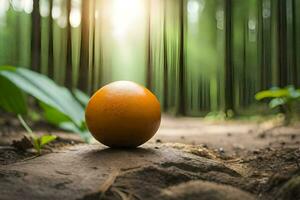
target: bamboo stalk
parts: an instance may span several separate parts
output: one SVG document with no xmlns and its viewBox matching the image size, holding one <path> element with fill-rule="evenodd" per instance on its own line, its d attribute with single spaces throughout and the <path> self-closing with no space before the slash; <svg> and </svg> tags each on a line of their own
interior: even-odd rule
<svg viewBox="0 0 300 200">
<path fill-rule="evenodd" d="M 163 104 L 164 110 L 167 110 L 168 106 L 168 93 L 169 95 L 168 86 L 168 70 L 167 45 L 167 0 L 164 0 L 164 4 L 163 5 L 164 9 L 163 26 L 163 46 L 164 64 L 164 98 L 164 102 Z"/>
<path fill-rule="evenodd" d="M 146 51 L 147 56 L 146 63 L 147 70 L 145 71 L 147 72 L 146 77 L 146 83 L 147 87 L 151 90 L 153 88 L 152 83 L 152 76 L 153 70 L 152 61 L 152 57 L 151 52 L 152 46 L 151 39 L 152 41 L 151 34 L 151 0 L 147 0 L 146 11 L 147 9 L 147 27 L 146 36 L 147 40 Z"/>
<path fill-rule="evenodd" d="M 232 72 L 232 55 L 233 57 L 232 50 L 232 39 L 231 41 L 232 35 L 232 9 L 231 11 L 232 5 L 232 0 L 225 0 L 225 37 L 226 41 L 225 50 L 225 74 L 224 72 L 225 78 L 224 77 L 225 83 L 225 97 L 226 101 L 225 106 L 225 113 L 229 110 L 234 108 L 233 96 L 233 92 L 232 90 L 233 86 L 232 79 L 233 81 Z"/>
<path fill-rule="evenodd" d="M 49 43 L 48 52 L 49 50 L 48 65 L 48 76 L 53 79 L 54 77 L 54 73 L 53 56 L 53 24 L 52 12 L 53 4 L 53 0 L 49 0 L 49 10 L 50 8 L 49 15 L 49 22 L 48 20 L 49 32 L 48 39 Z"/>
<path fill-rule="evenodd" d="M 283 87 L 287 85 L 287 69 L 286 71 L 287 66 L 287 62 L 286 47 L 287 49 L 286 39 L 287 35 L 286 30 L 286 1 L 284 0 L 278 0 L 278 31 L 279 35 L 278 39 L 279 53 L 278 51 L 279 57 L 278 55 L 279 69 L 279 75 L 278 73 L 279 79 L 279 83 L 281 87 Z"/>
<path fill-rule="evenodd" d="M 185 112 L 185 23 L 186 25 L 185 20 L 186 1 L 184 0 L 180 0 L 180 7 L 179 5 L 180 13 L 179 15 L 180 19 L 180 44 L 179 67 L 179 91 L 178 95 L 179 95 L 179 105 L 177 112 L 180 114 L 184 114 Z"/>
<path fill-rule="evenodd" d="M 66 29 L 67 33 L 67 50 L 66 67 L 66 72 L 65 85 L 70 89 L 71 89 L 75 86 L 72 85 L 73 82 L 72 77 L 73 72 L 72 61 L 72 43 L 71 32 L 72 30 L 70 22 L 71 6 L 71 0 L 67 0 L 67 25 Z"/>
<path fill-rule="evenodd" d="M 31 56 L 31 66 L 33 70 L 38 71 L 40 70 L 40 64 L 41 56 L 40 58 L 41 44 L 41 17 L 39 11 L 39 0 L 33 0 L 33 4 L 32 21 L 32 26 L 31 45 L 31 51 L 32 55 Z"/>
<path fill-rule="evenodd" d="M 79 71 L 78 76 L 79 74 L 78 81 L 78 88 L 82 90 L 83 91 L 88 92 L 88 88 L 89 70 L 89 53 L 90 55 L 89 41 L 90 33 L 89 35 L 90 29 L 90 20 L 89 22 L 90 17 L 89 16 L 90 4 L 92 0 L 85 0 L 82 4 L 81 25 L 81 36 L 80 57 L 80 62 Z"/>
</svg>

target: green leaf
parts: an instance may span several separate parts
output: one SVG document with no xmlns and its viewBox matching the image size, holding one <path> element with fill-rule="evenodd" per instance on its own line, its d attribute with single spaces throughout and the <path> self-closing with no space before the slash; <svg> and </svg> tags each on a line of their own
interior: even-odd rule
<svg viewBox="0 0 300 200">
<path fill-rule="evenodd" d="M 6 67 L 0 67 L 0 75 L 8 79 L 19 88 L 25 92 L 31 95 L 42 102 L 64 114 L 66 116 L 70 118 L 77 126 L 81 125 L 82 121 L 84 121 L 84 109 L 72 95 L 71 92 L 64 87 L 59 86 L 53 81 L 47 77 L 43 75 L 29 70 L 24 68 L 20 68 L 10 67 L 4 66 Z"/>
<path fill-rule="evenodd" d="M 64 114 L 58 110 L 42 102 L 40 102 L 40 107 L 41 107 L 43 111 L 43 115 L 44 117 L 47 121 L 48 122 L 54 125 L 59 126 L 60 123 L 66 122 L 70 122 L 70 119 Z M 73 123 L 72 121 L 71 123 Z"/>
<path fill-rule="evenodd" d="M 285 104 L 287 103 L 287 99 L 285 98 L 275 98 L 271 100 L 269 104 L 270 108 L 274 108 Z"/>
<path fill-rule="evenodd" d="M 289 92 L 289 98 L 294 99 L 296 99 L 300 97 L 300 91 L 295 89 L 294 86 L 291 86 L 287 87 L 287 88 Z"/>
<path fill-rule="evenodd" d="M 85 107 L 86 107 L 88 103 L 90 98 L 89 97 L 88 95 L 81 91 L 77 89 L 74 89 L 73 92 L 74 95 L 77 100 Z"/>
<path fill-rule="evenodd" d="M 17 114 L 26 114 L 27 112 L 27 104 L 26 100 L 25 95 L 23 92 L 7 79 L 4 77 L 0 76 L 0 108 L 4 109 L 5 111 Z"/>
<path fill-rule="evenodd" d="M 297 94 L 298 97 L 296 97 L 298 101 L 299 99 L 300 101 L 300 89 L 298 89 L 296 90 Z"/>
<path fill-rule="evenodd" d="M 261 100 L 267 98 L 271 98 L 286 97 L 290 94 L 289 93 L 288 89 L 272 89 L 270 90 L 266 90 L 259 92 L 255 95 L 255 99 L 257 100 Z"/>
<path fill-rule="evenodd" d="M 44 116 L 46 120 L 50 123 L 59 127 L 60 129 L 74 133 L 76 133 L 80 135 L 83 140 L 88 141 L 89 141 L 91 136 L 85 125 L 85 124 L 84 120 L 79 128 L 77 125 L 76 125 L 71 121 L 63 114 L 49 106 L 48 106 L 45 104 L 41 103 L 41 107 L 43 108 L 44 112 Z"/>
<path fill-rule="evenodd" d="M 1 66 L 0 68 L 0 72 L 1 70 L 12 71 L 16 71 L 16 67 L 10 66 Z"/>
<path fill-rule="evenodd" d="M 84 141 L 89 142 L 91 138 L 91 135 L 89 131 L 85 128 L 81 128 L 81 129 L 74 125 L 73 123 L 69 122 L 64 122 L 60 124 L 59 123 L 59 128 L 60 128 L 67 131 L 74 132 L 78 133 Z"/>
<path fill-rule="evenodd" d="M 35 135 L 31 137 L 32 139 L 34 148 L 38 153 L 39 155 L 41 152 L 41 148 L 42 148 L 40 144 L 40 139 L 36 136 Z"/>
<path fill-rule="evenodd" d="M 59 86 L 52 80 L 45 76 L 29 70 L 28 69 L 12 67 L 13 66 L 0 66 L 0 77 L 8 81 L 13 86 L 20 91 L 21 90 L 25 92 L 39 100 L 40 105 L 44 112 L 44 116 L 46 120 L 50 123 L 62 128 L 67 129 L 80 134 L 85 141 L 91 136 L 87 130 L 86 126 L 83 126 L 85 121 L 84 114 L 84 108 L 79 102 L 79 101 L 85 106 L 88 101 L 89 97 L 85 94 L 79 90 L 75 90 L 74 95 L 77 95 L 77 100 L 73 95 L 67 88 Z M 35 144 L 35 148 L 41 148 L 36 140 Z M 5 101 L 5 106 L 10 103 L 14 101 Z M 64 124 L 66 123 L 70 124 L 67 126 Z M 6 83 L 1 85 L 7 85 Z"/>
<path fill-rule="evenodd" d="M 56 138 L 57 140 L 57 136 L 53 135 L 44 135 L 40 137 L 40 147 L 42 147 L 47 144 L 55 140 Z"/>
</svg>

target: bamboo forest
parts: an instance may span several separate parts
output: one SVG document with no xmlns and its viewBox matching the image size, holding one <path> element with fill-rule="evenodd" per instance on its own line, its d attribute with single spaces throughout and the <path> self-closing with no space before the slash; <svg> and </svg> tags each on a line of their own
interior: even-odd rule
<svg viewBox="0 0 300 200">
<path fill-rule="evenodd" d="M 31 68 L 52 78 L 58 83 L 70 87 L 77 87 L 89 94 L 108 82 L 116 80 L 132 80 L 148 87 L 157 95 L 165 110 L 171 113 L 182 113 L 188 115 L 201 115 L 213 111 L 222 111 L 231 109 L 238 113 L 252 109 L 255 102 L 254 96 L 256 92 L 273 87 L 291 85 L 300 86 L 300 47 L 300 10 L 300 0 L 251 0 L 247 1 L 237 0 L 119 0 L 88 0 L 83 3 L 79 0 L 43 0 L 39 1 L 25 0 L 1 0 L 0 21 L 0 65 L 7 64 Z"/>
<path fill-rule="evenodd" d="M 0 200 L 190 200 L 300 200 L 300 0 L 0 0 Z"/>
</svg>

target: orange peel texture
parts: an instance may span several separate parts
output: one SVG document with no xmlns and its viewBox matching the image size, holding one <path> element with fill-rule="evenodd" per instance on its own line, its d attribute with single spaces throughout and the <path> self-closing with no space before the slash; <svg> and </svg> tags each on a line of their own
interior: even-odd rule
<svg viewBox="0 0 300 200">
<path fill-rule="evenodd" d="M 133 82 L 127 81 L 116 81 L 104 86 L 95 93 L 90 99 L 85 112 L 86 121 L 88 128 L 94 137 L 101 143 L 107 146 L 116 148 L 129 147 L 129 148 L 136 147 L 144 143 L 154 136 L 160 125 L 161 117 L 160 104 L 155 95 L 148 90 L 148 89 Z"/>
</svg>

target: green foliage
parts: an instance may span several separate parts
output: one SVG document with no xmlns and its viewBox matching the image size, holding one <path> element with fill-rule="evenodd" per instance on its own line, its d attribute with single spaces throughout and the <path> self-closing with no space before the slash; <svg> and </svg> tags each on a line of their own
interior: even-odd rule
<svg viewBox="0 0 300 200">
<path fill-rule="evenodd" d="M 65 87 L 61 87 L 56 84 L 50 79 L 45 76 L 29 70 L 28 69 L 11 67 L 14 70 L 0 70 L 1 75 L 6 78 L 22 90 L 48 105 L 56 109 L 70 118 L 75 124 L 80 124 L 83 119 L 84 110 L 78 102 L 72 95 Z"/>
<path fill-rule="evenodd" d="M 80 102 L 82 106 L 86 107 L 87 103 L 88 105 L 89 98 L 86 94 L 81 91 L 77 89 L 75 89 L 74 88 L 73 93 L 76 99 Z"/>
<path fill-rule="evenodd" d="M 219 120 L 223 121 L 221 120 L 226 120 L 226 113 L 224 112 L 209 112 L 205 117 L 205 119 L 212 120 Z"/>
<path fill-rule="evenodd" d="M 8 112 L 15 113 L 25 114 L 27 113 L 27 109 L 26 102 L 25 94 L 20 90 L 12 83 L 7 79 L 4 77 L 0 76 L 0 92 L 1 90 L 0 97 L 0 107 L 4 109 L 4 110 Z"/>
<path fill-rule="evenodd" d="M 288 87 L 283 89 L 276 87 L 271 88 L 270 90 L 266 90 L 259 92 L 255 95 L 256 100 L 261 100 L 267 98 L 276 98 L 287 97 L 289 94 L 289 90 L 290 86 Z M 292 88 L 294 87 L 292 86 L 291 86 Z"/>
<path fill-rule="evenodd" d="M 284 88 L 281 88 L 275 87 L 268 90 L 266 90 L 259 92 L 255 95 L 255 99 L 260 101 L 261 100 L 268 99 L 269 101 L 269 107 L 272 108 L 278 108 L 278 107 L 287 115 L 288 121 L 290 118 L 293 110 L 292 106 L 297 102 L 300 102 L 300 89 L 295 89 L 295 87 L 293 86 L 288 86 Z"/>
<path fill-rule="evenodd" d="M 43 113 L 44 120 L 45 119 L 50 123 L 54 125 L 59 126 L 60 123 L 62 123 L 70 121 L 68 117 L 62 113 L 57 110 L 57 109 L 46 104 L 42 102 L 38 103 L 44 112 Z"/>
<path fill-rule="evenodd" d="M 1 84 L 1 92 L 2 90 L 10 92 L 0 93 L 0 106 L 6 110 L 11 111 L 17 114 L 21 114 L 25 113 L 26 104 L 25 97 L 21 98 L 22 91 L 32 96 L 39 101 L 40 106 L 44 112 L 45 119 L 50 123 L 65 129 L 74 131 L 80 134 L 85 139 L 90 137 L 85 125 L 84 112 L 84 106 L 81 104 L 85 104 L 88 97 L 81 92 L 77 91 L 75 94 L 80 101 L 78 101 L 68 89 L 57 85 L 54 81 L 43 75 L 24 68 L 18 68 L 10 66 L 0 67 L 0 79 L 6 80 L 6 84 Z M 14 108 L 15 105 L 22 105 L 23 110 Z M 68 123 L 74 129 L 66 128 L 65 123 Z M 9 107 L 4 105 L 11 105 Z M 2 100 L 4 103 L 1 104 Z"/>
<path fill-rule="evenodd" d="M 234 114 L 233 110 L 229 109 L 228 111 L 227 109 L 227 112 L 220 111 L 210 112 L 205 116 L 205 119 L 212 120 L 228 120 L 234 118 Z"/>
<path fill-rule="evenodd" d="M 287 104 L 292 103 L 290 102 L 300 101 L 300 89 L 295 89 L 295 87 L 293 86 L 288 86 L 285 88 L 279 88 L 277 87 L 269 89 L 271 90 L 266 90 L 259 92 L 255 95 L 256 100 L 271 99 L 270 103 L 269 104 L 270 107 L 273 108 Z"/>
<path fill-rule="evenodd" d="M 21 115 L 18 115 L 18 118 L 21 123 L 26 130 L 28 135 L 31 140 L 33 146 L 39 155 L 41 154 L 41 151 L 44 146 L 57 139 L 57 136 L 53 135 L 45 135 L 39 136 L 35 135 L 31 129 L 26 123 L 24 119 L 23 119 Z"/>
<path fill-rule="evenodd" d="M 74 132 L 80 134 L 81 138 L 85 140 L 87 142 L 89 142 L 91 138 L 91 136 L 89 132 L 85 123 L 84 121 L 80 127 L 75 126 L 74 123 L 68 122 L 64 122 L 59 124 L 59 128 L 60 128 L 67 131 Z"/>
<path fill-rule="evenodd" d="M 36 150 L 37 150 L 38 154 L 41 154 L 41 151 L 44 146 L 49 143 L 55 140 L 56 140 L 57 136 L 53 135 L 44 135 L 39 137 L 37 136 L 36 136 L 32 138 L 33 140 L 33 145 Z"/>
</svg>

